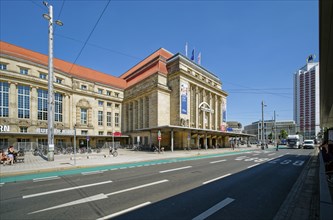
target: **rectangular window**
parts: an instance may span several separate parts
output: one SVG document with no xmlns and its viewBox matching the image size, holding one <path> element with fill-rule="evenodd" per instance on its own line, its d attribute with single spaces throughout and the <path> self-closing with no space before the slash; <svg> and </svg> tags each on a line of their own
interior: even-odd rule
<svg viewBox="0 0 333 220">
<path fill-rule="evenodd" d="M 0 70 L 7 70 L 7 64 L 0 63 Z"/>
<path fill-rule="evenodd" d="M 26 127 L 20 127 L 20 132 L 23 133 L 27 133 L 27 129 L 29 128 Z"/>
<path fill-rule="evenodd" d="M 27 75 L 28 73 L 28 69 L 26 68 L 20 68 L 20 74 Z"/>
<path fill-rule="evenodd" d="M 9 147 L 9 143 L 7 138 L 0 138 L 0 149 L 7 149 Z"/>
<path fill-rule="evenodd" d="M 47 79 L 47 74 L 41 73 L 39 74 L 39 78 L 43 79 Z"/>
<path fill-rule="evenodd" d="M 107 112 L 107 126 L 111 127 L 112 125 L 112 112 Z"/>
<path fill-rule="evenodd" d="M 112 103 L 111 102 L 107 102 L 107 107 L 112 107 Z"/>
<path fill-rule="evenodd" d="M 103 94 L 103 89 L 98 89 L 98 94 Z"/>
<path fill-rule="evenodd" d="M 103 131 L 99 131 L 99 135 L 104 135 L 104 132 Z"/>
<path fill-rule="evenodd" d="M 39 89 L 37 90 L 38 94 L 38 120 L 47 120 L 48 118 L 48 92 L 47 90 Z"/>
<path fill-rule="evenodd" d="M 87 86 L 85 85 L 81 85 L 81 89 L 83 90 L 87 90 Z"/>
<path fill-rule="evenodd" d="M 115 93 L 115 97 L 119 97 L 119 93 Z"/>
<path fill-rule="evenodd" d="M 18 88 L 18 118 L 30 118 L 30 90 L 29 86 L 25 86 L 19 85 Z"/>
<path fill-rule="evenodd" d="M 81 124 L 87 124 L 87 109 L 81 109 Z"/>
<path fill-rule="evenodd" d="M 121 104 L 115 104 L 115 108 L 118 109 L 119 109 L 120 105 Z"/>
<path fill-rule="evenodd" d="M 0 82 L 0 117 L 9 117 L 9 84 L 6 82 Z"/>
<path fill-rule="evenodd" d="M 88 131 L 86 130 L 81 130 L 81 135 L 87 135 L 88 133 Z"/>
<path fill-rule="evenodd" d="M 106 94 L 109 96 L 111 96 L 111 91 L 108 91 L 107 89 Z"/>
<path fill-rule="evenodd" d="M 55 93 L 55 121 L 62 122 L 63 120 L 63 98 L 62 94 L 58 93 Z"/>
<path fill-rule="evenodd" d="M 118 127 L 119 127 L 119 113 L 115 113 L 115 126 Z"/>
<path fill-rule="evenodd" d="M 62 79 L 57 77 L 55 81 L 56 83 L 61 84 L 62 84 L 63 79 L 62 81 Z"/>
<path fill-rule="evenodd" d="M 102 126 L 103 124 L 103 111 L 98 111 L 98 125 Z"/>
<path fill-rule="evenodd" d="M 102 101 L 98 101 L 98 105 L 99 107 L 103 107 L 104 102 Z"/>
</svg>

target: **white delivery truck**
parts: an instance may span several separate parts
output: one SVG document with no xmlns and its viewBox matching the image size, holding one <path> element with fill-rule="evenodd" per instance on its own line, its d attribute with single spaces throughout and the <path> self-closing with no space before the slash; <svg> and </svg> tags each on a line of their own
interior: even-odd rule
<svg viewBox="0 0 333 220">
<path fill-rule="evenodd" d="M 300 149 L 302 147 L 303 141 L 303 136 L 301 135 L 288 135 L 287 140 L 287 147 L 292 148 L 296 148 Z"/>
</svg>

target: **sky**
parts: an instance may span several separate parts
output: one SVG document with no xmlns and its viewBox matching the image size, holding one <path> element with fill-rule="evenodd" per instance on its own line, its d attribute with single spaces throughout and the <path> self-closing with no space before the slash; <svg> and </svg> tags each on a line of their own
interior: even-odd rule
<svg viewBox="0 0 333 220">
<path fill-rule="evenodd" d="M 228 93 L 227 102 L 227 121 L 238 121 L 244 126 L 261 119 L 261 101 L 265 102 L 264 119 L 272 119 L 276 110 L 276 121 L 293 120 L 293 73 L 306 64 L 306 58 L 311 54 L 317 55 L 315 61 L 319 60 L 318 0 L 312 0 L 265 0 L 254 1 L 250 0 L 181 1 L 153 0 L 148 1 L 104 0 L 49 0 L 49 4 L 53 5 L 54 20 L 60 19 L 65 25 L 61 27 L 54 26 L 54 57 L 118 77 L 158 49 L 164 48 L 174 54 L 179 53 L 185 54 L 185 44 L 188 43 L 188 57 L 195 48 L 195 58 L 201 52 L 201 65 L 219 77 L 222 83 L 222 89 Z M 0 40 L 48 55 L 48 24 L 41 14 L 49 12 L 41 1 L 18 0 L 0 0 Z"/>
</svg>

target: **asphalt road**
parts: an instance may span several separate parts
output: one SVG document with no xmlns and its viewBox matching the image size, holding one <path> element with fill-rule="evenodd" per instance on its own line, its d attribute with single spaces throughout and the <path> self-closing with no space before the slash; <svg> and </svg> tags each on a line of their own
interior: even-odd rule
<svg viewBox="0 0 333 220">
<path fill-rule="evenodd" d="M 222 219 L 273 219 L 309 159 L 311 150 L 295 149 L 282 149 L 277 152 L 260 150 L 234 155 L 213 157 L 203 159 L 178 162 L 161 163 L 154 165 L 148 163 L 138 167 L 130 167 L 122 169 L 83 173 L 76 175 L 49 178 L 3 184 L 0 188 L 0 219 L 107 219 L 111 218 L 126 219 Z"/>
</svg>

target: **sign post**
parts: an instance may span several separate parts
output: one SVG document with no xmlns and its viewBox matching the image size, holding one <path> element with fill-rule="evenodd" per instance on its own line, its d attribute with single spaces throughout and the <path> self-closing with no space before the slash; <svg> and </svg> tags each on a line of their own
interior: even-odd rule
<svg viewBox="0 0 333 220">
<path fill-rule="evenodd" d="M 88 153 L 88 149 L 90 137 L 88 135 L 87 138 L 87 149 L 86 153 Z"/>
<path fill-rule="evenodd" d="M 161 131 L 159 129 L 158 134 L 159 148 L 159 154 L 160 152 L 160 147 L 161 135 Z"/>
<path fill-rule="evenodd" d="M 74 166 L 76 166 L 76 127 L 74 124 Z"/>
</svg>

